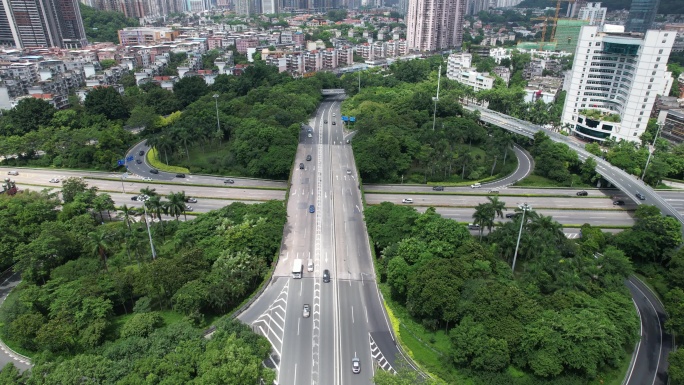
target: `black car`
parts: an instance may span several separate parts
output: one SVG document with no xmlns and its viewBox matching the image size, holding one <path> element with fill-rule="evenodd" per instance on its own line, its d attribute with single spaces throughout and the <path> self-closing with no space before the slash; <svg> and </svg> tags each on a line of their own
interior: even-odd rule
<svg viewBox="0 0 684 385">
<path fill-rule="evenodd" d="M 324 124 L 327 124 L 329 122 L 326 120 L 324 120 Z"/>
<path fill-rule="evenodd" d="M 330 281 L 330 273 L 328 269 L 325 269 L 323 273 L 323 282 L 325 283 L 329 283 Z"/>
<path fill-rule="evenodd" d="M 186 176 L 186 175 L 182 173 L 178 173 L 177 175 L 176 173 L 176 178 L 185 178 Z"/>
<path fill-rule="evenodd" d="M 142 164 L 142 160 L 140 159 L 136 159 L 136 164 Z"/>
<path fill-rule="evenodd" d="M 444 191 L 444 187 L 442 186 L 434 186 L 432 189 L 435 191 Z"/>
<path fill-rule="evenodd" d="M 131 199 L 132 201 L 136 201 L 138 200 L 138 196 L 136 195 L 134 196 L 132 196 Z"/>
<path fill-rule="evenodd" d="M 306 159 L 307 161 L 311 161 L 312 159 L 311 155 L 307 155 Z"/>
<path fill-rule="evenodd" d="M 580 191 L 575 194 L 578 196 L 588 196 L 588 192 L 583 190 L 584 191 Z"/>
<path fill-rule="evenodd" d="M 233 184 L 234 182 L 234 180 L 232 179 L 226 179 L 225 181 L 224 179 L 224 184 Z"/>
<path fill-rule="evenodd" d="M 304 169 L 305 168 L 304 163 L 300 163 L 299 165 L 299 169 Z"/>
<path fill-rule="evenodd" d="M 140 151 L 139 151 L 138 155 L 141 156 L 142 156 L 146 153 L 142 150 Z"/>
<path fill-rule="evenodd" d="M 334 121 L 333 120 L 332 125 L 336 125 L 336 121 Z"/>
<path fill-rule="evenodd" d="M 506 213 L 505 216 L 507 218 L 514 218 L 520 213 Z"/>
<path fill-rule="evenodd" d="M 158 174 L 160 172 L 156 169 L 150 169 L 150 173 L 154 174 Z"/>
<path fill-rule="evenodd" d="M 621 206 L 625 205 L 625 202 L 621 200 L 618 200 L 613 202 L 613 205 Z"/>
<path fill-rule="evenodd" d="M 646 198 L 642 193 L 638 192 L 634 195 L 640 200 L 645 200 Z"/>
</svg>

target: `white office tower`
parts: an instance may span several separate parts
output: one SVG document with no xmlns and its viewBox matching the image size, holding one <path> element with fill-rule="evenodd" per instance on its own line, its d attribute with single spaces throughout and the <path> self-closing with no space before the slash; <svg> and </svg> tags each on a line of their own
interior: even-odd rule
<svg viewBox="0 0 684 385">
<path fill-rule="evenodd" d="M 645 34 L 618 32 L 603 32 L 596 26 L 582 26 L 574 58 L 573 68 L 569 73 L 568 88 L 562 116 L 562 123 L 571 125 L 573 134 L 591 141 L 603 141 L 607 139 L 638 141 L 640 136 L 646 129 L 650 113 L 657 95 L 667 95 L 669 92 L 671 73 L 667 72 L 666 66 L 676 35 L 674 31 L 648 30 Z M 614 25 L 604 29 L 615 31 Z"/>
<path fill-rule="evenodd" d="M 578 15 L 578 20 L 585 20 L 589 22 L 589 25 L 596 26 L 601 26 L 604 24 L 607 11 L 607 7 L 601 7 L 601 2 L 595 3 L 590 2 L 580 9 Z"/>
<path fill-rule="evenodd" d="M 463 21 L 466 8 L 466 0 L 409 0 L 408 12 L 406 20 L 407 28 L 407 42 L 409 50 L 420 51 L 436 51 L 454 47 L 458 48 L 462 45 L 463 29 Z"/>
</svg>

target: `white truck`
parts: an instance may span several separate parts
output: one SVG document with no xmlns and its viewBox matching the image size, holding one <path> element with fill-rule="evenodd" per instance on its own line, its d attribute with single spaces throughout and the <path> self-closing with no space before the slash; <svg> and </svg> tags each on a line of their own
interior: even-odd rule
<svg viewBox="0 0 684 385">
<path fill-rule="evenodd" d="M 295 259 L 293 263 L 292 276 L 295 279 L 301 279 L 303 274 L 303 264 L 301 259 Z"/>
</svg>

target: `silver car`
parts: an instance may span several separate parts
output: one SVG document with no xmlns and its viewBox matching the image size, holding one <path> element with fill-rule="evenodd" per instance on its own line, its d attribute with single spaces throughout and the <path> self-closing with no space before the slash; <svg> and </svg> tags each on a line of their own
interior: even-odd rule
<svg viewBox="0 0 684 385">
<path fill-rule="evenodd" d="M 352 372 L 356 374 L 360 373 L 361 369 L 360 363 L 360 359 L 358 357 L 354 357 L 352 360 Z"/>
</svg>

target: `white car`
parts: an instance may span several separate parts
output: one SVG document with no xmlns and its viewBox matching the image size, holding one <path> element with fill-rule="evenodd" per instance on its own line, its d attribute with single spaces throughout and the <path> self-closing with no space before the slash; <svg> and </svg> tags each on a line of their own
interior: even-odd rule
<svg viewBox="0 0 684 385">
<path fill-rule="evenodd" d="M 402 201 L 402 203 L 413 203 L 413 199 L 411 198 L 404 198 Z"/>
<path fill-rule="evenodd" d="M 191 206 L 187 205 L 185 207 L 185 211 L 192 212 L 193 210 L 193 208 Z"/>
<path fill-rule="evenodd" d="M 347 175 L 351 175 L 351 173 L 352 173 L 350 169 L 347 169 L 346 171 Z"/>
<path fill-rule="evenodd" d="M 332 116 L 335 117 L 336 117 L 336 113 L 333 113 Z"/>
<path fill-rule="evenodd" d="M 477 183 L 473 184 L 469 187 L 474 188 L 480 188 L 481 186 L 481 184 L 480 183 Z"/>
<path fill-rule="evenodd" d="M 49 183 L 60 183 L 60 180 L 57 178 L 53 178 L 49 180 Z"/>
<path fill-rule="evenodd" d="M 186 201 L 188 203 L 197 203 L 197 199 L 195 198 L 189 197 L 191 198 L 187 198 Z"/>
<path fill-rule="evenodd" d="M 149 177 L 143 177 L 142 180 L 145 181 L 153 181 L 153 179 Z"/>
</svg>

